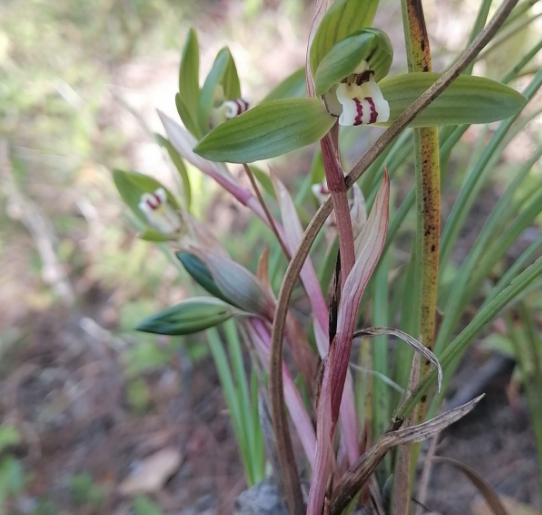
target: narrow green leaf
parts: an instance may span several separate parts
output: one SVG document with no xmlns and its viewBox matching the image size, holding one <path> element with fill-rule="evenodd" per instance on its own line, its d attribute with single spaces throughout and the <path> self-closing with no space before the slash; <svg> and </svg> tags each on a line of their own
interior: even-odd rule
<svg viewBox="0 0 542 515">
<path fill-rule="evenodd" d="M 250 453 L 242 417 L 242 408 L 240 402 L 240 395 L 234 381 L 231 367 L 224 349 L 224 345 L 217 330 L 213 328 L 207 331 L 208 344 L 216 367 L 219 379 L 229 412 L 236 439 L 243 462 L 248 483 L 250 483 L 252 474 L 251 470 Z"/>
<path fill-rule="evenodd" d="M 314 98 L 306 99 L 282 99 L 264 103 L 220 125 L 204 137 L 194 149 L 196 153 L 210 160 L 224 162 L 245 163 L 275 157 L 300 148 L 315 142 L 322 138 L 334 124 L 336 119 L 327 112 L 319 100 Z"/>
<path fill-rule="evenodd" d="M 250 169 L 264 190 L 267 194 L 274 198 L 275 196 L 275 192 L 271 178 L 268 173 L 257 167 L 251 164 Z"/>
<path fill-rule="evenodd" d="M 508 118 L 516 114 L 527 102 L 526 98 L 516 91 L 491 79 L 461 75 L 411 123 L 410 127 L 421 127 L 443 125 L 478 124 L 491 122 Z M 437 73 L 411 73 L 381 80 L 379 86 L 385 99 L 389 102 L 391 111 L 390 118 L 387 123 L 382 125 L 390 125 L 423 93 L 442 75 Z"/>
<path fill-rule="evenodd" d="M 166 234 L 150 229 L 146 229 L 138 236 L 141 240 L 153 242 L 159 242 L 174 241 L 177 237 Z"/>
<path fill-rule="evenodd" d="M 231 306 L 218 299 L 207 297 L 193 297 L 143 320 L 136 328 L 138 331 L 166 335 L 183 335 L 190 334 L 201 331 L 220 324 L 232 317 L 234 313 Z"/>
<path fill-rule="evenodd" d="M 168 140 L 159 134 L 155 134 L 159 145 L 166 149 L 171 159 L 178 171 L 182 181 L 183 191 L 185 197 L 187 210 L 190 210 L 191 200 L 191 187 L 187 169 L 181 156 L 178 152 Z"/>
<path fill-rule="evenodd" d="M 189 130 L 193 132 L 191 126 L 196 117 L 200 91 L 199 86 L 199 48 L 196 30 L 191 28 L 188 33 L 182 54 L 179 75 L 179 98 L 178 107 L 179 113 L 183 121 Z M 179 102 L 183 106 L 179 110 Z"/>
<path fill-rule="evenodd" d="M 133 507 L 136 515 L 165 515 L 160 506 L 153 501 L 147 497 L 143 496 L 137 496 L 133 502 Z"/>
<path fill-rule="evenodd" d="M 377 82 L 387 75 L 390 69 L 393 57 L 393 49 L 388 36 L 380 30 L 371 28 L 358 31 L 334 45 L 320 63 L 315 75 L 316 94 L 320 95 L 325 93 L 347 76 L 355 72 L 362 61 L 367 61 L 370 70 L 374 71 Z"/>
<path fill-rule="evenodd" d="M 163 188 L 166 192 L 168 198 L 168 202 L 178 209 L 179 207 L 178 203 L 174 196 L 157 180 L 149 176 L 135 172 L 119 170 L 117 169 L 113 171 L 113 179 L 116 187 L 123 200 L 140 220 L 147 223 L 145 216 L 138 207 L 141 197 L 145 193 L 153 193 L 159 188 Z"/>
<path fill-rule="evenodd" d="M 232 56 L 228 48 L 223 48 L 216 56 L 213 66 L 206 79 L 200 94 L 198 109 L 198 115 L 200 126 L 204 134 L 208 132 L 209 128 L 209 117 L 215 101 L 215 96 L 219 93 L 223 93 L 225 100 L 240 98 L 241 94 L 240 85 L 235 64 Z"/>
<path fill-rule="evenodd" d="M 6 425 L 4 426 L 0 426 L 0 452 L 12 446 L 19 444 L 21 441 L 21 436 L 18 430 L 12 426 Z"/>
<path fill-rule="evenodd" d="M 472 340 L 478 335 L 480 331 L 504 309 L 520 299 L 525 290 L 542 274 L 542 258 L 539 258 L 514 279 L 510 284 L 481 309 L 477 313 L 473 319 L 449 345 L 439 358 L 442 366 L 446 373 L 449 366 L 453 364 L 455 359 L 462 354 Z M 417 388 L 396 410 L 396 417 L 404 418 L 410 414 L 423 394 L 437 381 L 437 373 L 432 370 L 425 375 Z"/>
<path fill-rule="evenodd" d="M 268 101 L 286 98 L 297 98 L 306 96 L 306 90 L 305 69 L 303 66 L 287 77 L 272 90 L 262 101 L 262 103 Z"/>
<path fill-rule="evenodd" d="M 372 323 L 376 326 L 387 326 L 389 322 L 389 310 L 388 257 L 382 256 L 374 278 L 373 306 Z M 390 398 L 387 385 L 382 381 L 373 381 L 373 406 L 375 407 L 372 418 L 372 427 L 374 438 L 385 433 L 390 417 Z M 389 376 L 388 351 L 387 345 L 388 341 L 387 335 L 384 333 L 374 337 L 373 354 L 373 371 L 384 376 Z M 391 458 L 388 454 L 384 459 L 377 475 L 385 481 L 391 471 Z"/>
<path fill-rule="evenodd" d="M 324 57 L 335 44 L 358 30 L 371 26 L 380 0 L 337 0 L 332 5 L 322 19 L 311 45 L 310 52 L 310 64 L 313 75 L 317 69 L 319 64 Z"/>
</svg>

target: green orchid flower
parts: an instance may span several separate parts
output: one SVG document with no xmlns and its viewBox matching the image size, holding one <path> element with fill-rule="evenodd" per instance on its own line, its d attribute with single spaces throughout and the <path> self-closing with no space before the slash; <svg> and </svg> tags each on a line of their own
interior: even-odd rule
<svg viewBox="0 0 542 515">
<path fill-rule="evenodd" d="M 208 160 L 220 162 L 245 163 L 279 156 L 320 140 L 337 123 L 342 126 L 389 126 L 422 94 L 440 78 L 440 73 L 410 73 L 388 77 L 393 58 L 393 49 L 389 38 L 383 31 L 371 27 L 378 2 L 374 0 L 361 3 L 357 0 L 336 0 L 321 19 L 310 44 L 305 75 L 300 69 L 286 79 L 258 105 L 250 109 L 242 98 L 237 71 L 229 50 L 223 49 L 218 55 L 201 91 L 194 81 L 197 41 L 193 32 L 189 37 L 184 51 L 177 105 L 182 119 L 186 126 L 199 141 L 193 150 Z M 419 127 L 487 123 L 507 118 L 517 113 L 526 103 L 525 97 L 507 86 L 485 78 L 461 75 L 445 91 L 415 118 L 409 127 Z M 219 85 L 224 90 L 223 102 L 217 102 L 216 92 Z M 309 97 L 300 98 L 302 90 L 309 91 Z"/>
</svg>

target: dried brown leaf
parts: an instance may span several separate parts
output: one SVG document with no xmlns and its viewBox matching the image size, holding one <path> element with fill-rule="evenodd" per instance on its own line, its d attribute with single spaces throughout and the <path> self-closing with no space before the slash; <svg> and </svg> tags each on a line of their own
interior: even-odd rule
<svg viewBox="0 0 542 515">
<path fill-rule="evenodd" d="M 330 511 L 330 515 L 340 515 L 360 489 L 371 476 L 378 465 L 390 449 L 400 445 L 417 443 L 440 432 L 470 412 L 483 397 L 483 395 L 458 408 L 446 412 L 424 423 L 414 426 L 399 429 L 385 433 L 371 449 L 356 461 L 352 467 L 345 474 L 339 482 L 334 492 Z"/>
<path fill-rule="evenodd" d="M 437 368 L 438 376 L 438 388 L 440 392 L 442 382 L 442 369 L 436 356 L 420 342 L 411 336 L 404 332 L 396 329 L 383 327 L 372 327 L 359 330 L 354 333 L 352 337 L 368 336 L 389 335 L 397 337 L 410 345 Z"/>
<path fill-rule="evenodd" d="M 119 492 L 123 495 L 130 496 L 139 494 L 154 493 L 159 491 L 178 468 L 182 459 L 180 451 L 175 447 L 167 447 L 149 456 L 140 462 L 118 487 Z"/>
</svg>

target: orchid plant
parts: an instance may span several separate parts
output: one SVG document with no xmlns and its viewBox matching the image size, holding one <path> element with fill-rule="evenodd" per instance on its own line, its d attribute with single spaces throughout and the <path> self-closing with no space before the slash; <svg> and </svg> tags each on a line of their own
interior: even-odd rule
<svg viewBox="0 0 542 515">
<path fill-rule="evenodd" d="M 114 179 L 121 196 L 144 227 L 141 238 L 169 245 L 190 276 L 212 296 L 191 298 L 144 320 L 137 329 L 158 334 L 185 335 L 205 330 L 216 339 L 213 328 L 233 319 L 259 370 L 260 388 L 268 387 L 274 438 L 267 440 L 267 451 L 291 515 L 338 515 L 357 506 L 371 504 L 381 513 L 408 514 L 412 492 L 408 463 L 415 463 L 416 453 L 406 456 L 392 450 L 400 445 L 415 443 L 434 435 L 472 410 L 479 399 L 435 417 L 436 409 L 427 409 L 430 389 L 436 383 L 440 391 L 465 348 L 479 331 L 524 292 L 542 272 L 540 260 L 514 273 L 471 322 L 446 348 L 434 346 L 435 338 L 451 337 L 468 295 L 452 290 L 452 309 L 444 315 L 445 334 L 436 330 L 440 209 L 423 209 L 431 204 L 424 188 L 440 174 L 430 157 L 439 155 L 438 127 L 451 126 L 441 132 L 442 146 L 470 125 L 516 119 L 542 82 L 540 72 L 523 95 L 501 82 L 471 75 L 468 66 L 503 23 L 517 1 L 506 0 L 488 24 L 477 22 L 472 44 L 445 74 L 430 72 L 430 53 L 420 0 L 405 3 L 406 35 L 411 72 L 389 77 L 394 52 L 388 35 L 372 25 L 379 0 L 319 1 L 309 43 L 305 69 L 289 76 L 258 105 L 251 107 L 244 98 L 234 60 L 227 47 L 219 52 L 202 86 L 199 82 L 199 53 L 196 31 L 190 30 L 182 55 L 176 104 L 182 124 L 160 112 L 166 137 L 158 137 L 182 175 L 183 194 L 180 199 L 152 177 L 116 169 Z M 211 178 L 267 225 L 289 264 L 278 298 L 270 283 L 268 251 L 263 251 L 255 274 L 233 260 L 208 228 L 190 214 L 190 182 L 185 162 Z M 418 204 L 418 238 L 406 276 L 419 310 L 403 308 L 401 328 L 387 328 L 387 301 L 378 300 L 381 291 L 387 295 L 389 279 L 385 262 L 403 210 L 390 219 L 390 190 L 401 149 L 412 150 L 412 141 L 399 133 L 415 130 L 414 146 L 421 186 L 411 198 Z M 396 400 L 393 419 L 387 410 L 378 413 L 378 399 L 373 399 L 373 432 L 358 411 L 364 403 L 351 368 L 354 338 L 374 337 L 385 343 L 390 335 L 404 341 L 416 354 L 403 353 L 401 384 L 406 393 Z M 321 206 L 305 229 L 293 197 L 275 172 L 266 173 L 248 163 L 274 158 L 319 141 L 325 183 L 311 182 Z M 389 127 L 345 176 L 339 142 L 343 126 Z M 331 283 L 321 284 L 308 250 L 333 210 L 326 264 Z M 311 326 L 302 325 L 287 304 L 298 277 L 311 305 Z M 312 477 L 307 498 L 302 495 L 289 424 L 295 429 Z M 372 478 L 377 469 L 392 473 L 390 455 L 396 468 L 392 502 L 385 504 Z M 371 301 L 381 326 L 357 329 Z M 227 163 L 241 163 L 251 183 L 251 191 L 235 178 Z M 373 366 L 387 363 L 386 349 L 378 351 L 375 343 Z M 360 183 L 371 202 L 367 202 L 356 181 L 365 173 L 374 180 Z M 250 484 L 262 478 L 262 467 L 248 475 Z M 233 416 L 240 410 L 231 397 L 228 402 Z M 438 190 L 431 193 L 433 201 L 441 199 Z M 241 443 L 247 432 L 235 431 Z M 332 244 L 338 234 L 338 253 Z M 421 407 L 417 416 L 411 416 L 416 406 Z M 435 395 L 436 407 L 443 394 Z"/>
</svg>

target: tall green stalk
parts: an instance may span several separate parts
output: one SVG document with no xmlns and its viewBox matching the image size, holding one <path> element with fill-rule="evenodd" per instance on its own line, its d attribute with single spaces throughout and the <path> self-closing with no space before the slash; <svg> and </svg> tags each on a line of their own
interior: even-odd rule
<svg viewBox="0 0 542 515">
<path fill-rule="evenodd" d="M 415 258 L 417 263 L 417 281 L 421 281 L 419 302 L 420 308 L 420 339 L 427 348 L 433 351 L 435 336 L 435 317 L 437 305 L 437 296 L 439 261 L 440 231 L 440 172 L 438 131 L 436 127 L 420 128 L 415 131 L 417 223 Z M 432 71 L 431 53 L 421 0 L 402 0 L 408 62 L 410 72 L 428 72 Z M 419 419 L 424 419 L 428 400 L 422 398 L 419 409 Z M 430 364 L 426 361 L 422 367 L 423 373 L 429 369 Z"/>
</svg>

